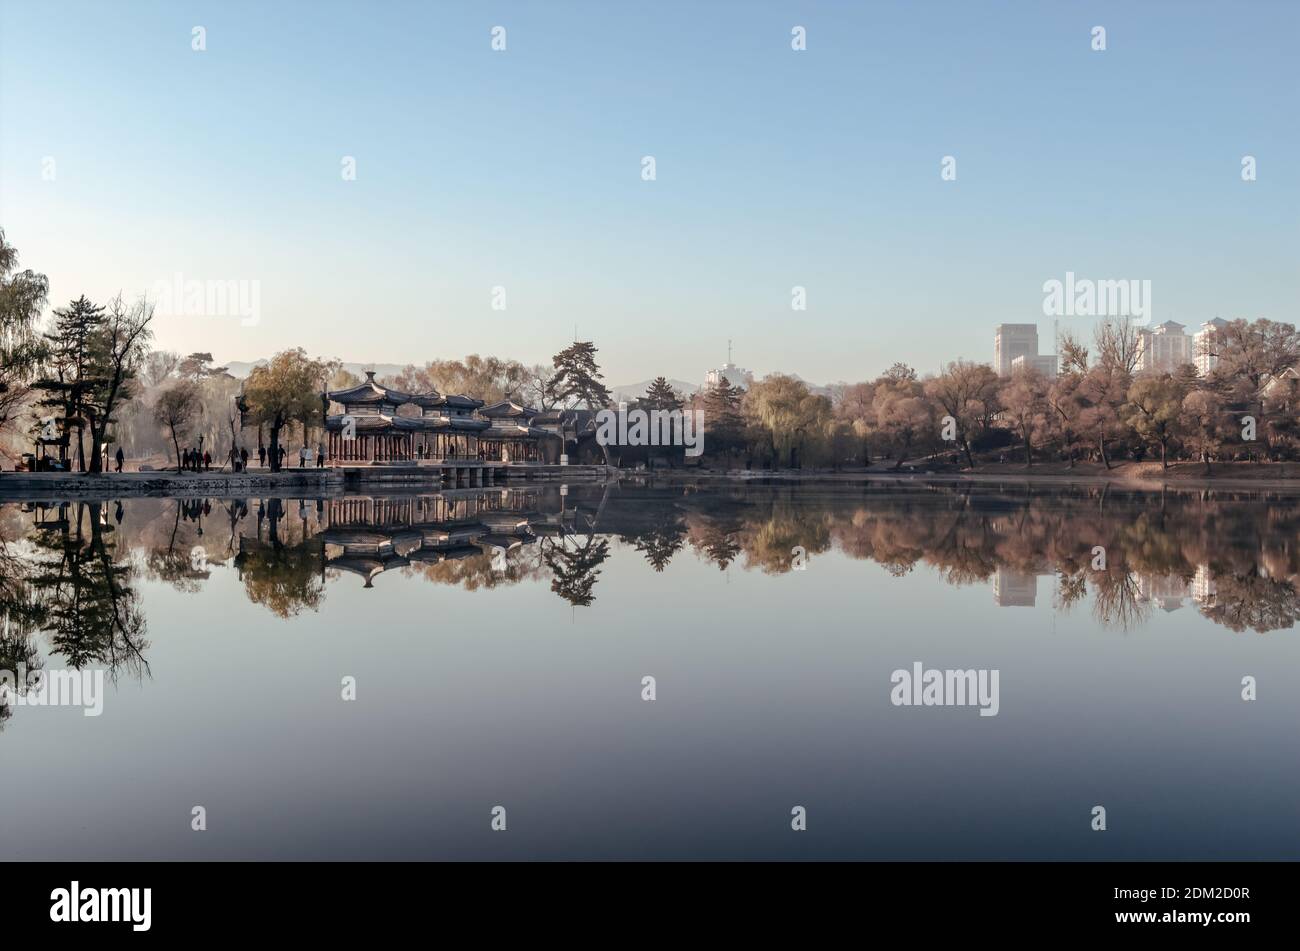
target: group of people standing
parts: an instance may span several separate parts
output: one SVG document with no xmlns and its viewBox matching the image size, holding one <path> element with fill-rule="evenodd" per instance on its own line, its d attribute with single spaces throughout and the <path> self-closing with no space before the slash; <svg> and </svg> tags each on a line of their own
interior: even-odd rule
<svg viewBox="0 0 1300 951">
<path fill-rule="evenodd" d="M 198 472 L 211 470 L 212 458 L 210 451 L 190 447 L 181 451 L 181 470 Z M 323 468 L 327 460 L 324 444 L 319 443 L 314 451 L 306 443 L 299 449 L 299 468 L 309 468 L 314 460 L 316 468 Z M 233 472 L 247 471 L 250 457 L 248 449 L 244 447 L 230 450 L 229 461 Z M 269 454 L 268 449 L 264 446 L 259 446 L 257 451 L 258 463 L 261 468 L 266 468 Z M 113 457 L 116 472 L 122 472 L 125 457 L 120 445 Z M 278 468 L 283 468 L 287 451 L 281 444 L 278 448 Z M 105 448 L 105 469 L 108 465 L 108 450 Z"/>
<path fill-rule="evenodd" d="M 182 451 L 182 468 L 189 471 L 210 471 L 211 461 L 211 455 L 209 451 L 200 451 L 195 448 L 188 448 Z"/>
<path fill-rule="evenodd" d="M 326 461 L 326 453 L 323 444 L 318 444 L 314 453 L 308 445 L 304 444 L 299 451 L 299 468 L 303 468 L 310 467 L 314 458 L 316 463 L 316 467 L 320 468 L 324 466 Z"/>
<path fill-rule="evenodd" d="M 318 444 L 314 452 L 306 443 L 299 449 L 299 468 L 310 467 L 314 459 L 317 468 L 323 468 L 326 463 L 326 452 L 323 444 Z M 233 460 L 235 470 L 239 471 L 248 467 L 249 454 L 247 449 L 242 447 L 238 450 L 237 457 Z M 267 447 L 259 445 L 257 452 L 259 467 L 266 468 L 268 460 L 270 454 Z M 287 452 L 283 445 L 279 445 L 277 449 L 278 457 L 278 468 L 283 469 Z"/>
<path fill-rule="evenodd" d="M 206 451 L 201 453 L 195 449 L 182 450 L 182 468 L 189 471 L 210 471 L 212 458 L 210 452 Z M 319 443 L 314 451 L 305 443 L 299 450 L 299 468 L 310 467 L 314 460 L 316 468 L 323 468 L 327 460 L 324 445 Z M 230 462 L 233 472 L 247 471 L 250 457 L 248 449 L 243 447 L 230 451 Z M 257 452 L 259 467 L 266 468 L 270 453 L 266 446 L 259 446 Z M 278 457 L 278 468 L 283 469 L 287 452 L 284 446 L 277 446 Z M 119 457 L 119 472 L 121 462 Z"/>
</svg>

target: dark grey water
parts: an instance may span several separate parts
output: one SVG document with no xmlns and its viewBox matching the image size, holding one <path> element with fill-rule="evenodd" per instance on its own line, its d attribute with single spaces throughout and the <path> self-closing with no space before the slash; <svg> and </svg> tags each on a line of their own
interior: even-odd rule
<svg viewBox="0 0 1300 951">
<path fill-rule="evenodd" d="M 6 859 L 458 858 L 1300 859 L 1300 643 L 1300 501 L 1227 494 L 1136 495 L 1090 490 L 875 488 L 838 491 L 643 489 L 495 492 L 327 500 L 161 500 L 0 507 L 0 607 L 6 619 L 0 664 L 106 670 L 102 715 L 87 718 L 79 707 L 9 706 L 0 736 L 7 781 L 0 799 L 0 839 Z M 890 674 L 913 666 L 999 671 L 998 715 L 982 717 L 975 706 L 894 706 Z M 791 830 L 793 807 L 807 809 L 807 832 Z M 207 831 L 191 830 L 193 807 L 206 809 Z M 493 807 L 505 807 L 507 830 L 491 829 Z M 1091 829 L 1096 805 L 1106 807 L 1106 831 Z M 1257 678 L 1257 699 L 1242 700 L 1245 676 Z M 656 699 L 642 700 L 644 676 L 655 677 Z M 356 700 L 341 699 L 346 677 L 355 678 Z"/>
</svg>

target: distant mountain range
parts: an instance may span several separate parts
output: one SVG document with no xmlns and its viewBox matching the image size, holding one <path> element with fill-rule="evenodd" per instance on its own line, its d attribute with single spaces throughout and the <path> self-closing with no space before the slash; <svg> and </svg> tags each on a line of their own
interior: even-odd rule
<svg viewBox="0 0 1300 951">
<path fill-rule="evenodd" d="M 615 402 L 626 402 L 631 403 L 640 398 L 644 397 L 653 380 L 647 380 L 636 383 L 609 387 Z M 671 378 L 667 382 L 679 393 L 685 396 L 691 396 L 698 390 L 700 386 Z"/>
</svg>

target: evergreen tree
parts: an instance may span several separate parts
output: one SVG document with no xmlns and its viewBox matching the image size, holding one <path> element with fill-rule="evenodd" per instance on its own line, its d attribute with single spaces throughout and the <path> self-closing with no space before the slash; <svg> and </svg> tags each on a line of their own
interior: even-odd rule
<svg viewBox="0 0 1300 951">
<path fill-rule="evenodd" d="M 34 385 L 47 394 L 37 402 L 39 416 L 52 416 L 60 430 L 59 452 L 61 461 L 67 461 L 72 430 L 77 433 L 77 463 L 79 471 L 85 471 L 84 431 L 87 425 L 86 403 L 89 395 L 98 382 L 94 362 L 95 341 L 105 322 L 105 308 L 92 302 L 83 295 L 63 308 L 55 309 L 52 331 L 44 335 L 46 343 L 45 375 Z"/>
<path fill-rule="evenodd" d="M 590 410 L 607 408 L 612 398 L 595 359 L 597 349 L 591 341 L 574 343 L 553 358 L 554 374 L 549 382 L 551 394 L 556 403 L 571 408 L 583 406 Z M 607 466 L 611 464 L 609 446 L 597 440 Z M 564 437 L 566 445 L 571 439 L 576 445 L 576 431 Z"/>
<path fill-rule="evenodd" d="M 556 372 L 551 381 L 551 387 L 556 399 L 570 407 L 583 406 L 589 409 L 600 409 L 608 406 L 611 399 L 610 392 L 603 382 L 603 376 L 595 359 L 596 349 L 592 341 L 576 342 L 555 356 L 552 361 Z"/>
<path fill-rule="evenodd" d="M 663 376 L 658 376 L 649 386 L 645 395 L 638 403 L 641 408 L 648 410 L 661 410 L 666 411 L 681 410 L 684 401 Z"/>
<path fill-rule="evenodd" d="M 93 385 L 83 403 L 91 433 L 90 472 L 103 472 L 104 457 L 109 441 L 108 428 L 116 422 L 115 412 L 136 395 L 136 381 L 149 349 L 152 332 L 150 325 L 155 307 L 143 298 L 128 306 L 120 295 L 109 302 L 102 325 L 92 338 L 91 362 L 94 369 Z"/>
<path fill-rule="evenodd" d="M 724 458 L 729 454 L 743 448 L 745 427 L 741 407 L 744 390 L 737 386 L 732 386 L 724 375 L 716 385 L 707 389 L 702 398 L 706 444 L 706 453 Z"/>
<path fill-rule="evenodd" d="M 176 367 L 176 372 L 180 377 L 199 382 L 214 377 L 229 376 L 228 367 L 212 367 L 213 357 L 211 353 L 203 352 L 194 352 L 180 360 Z"/>
</svg>

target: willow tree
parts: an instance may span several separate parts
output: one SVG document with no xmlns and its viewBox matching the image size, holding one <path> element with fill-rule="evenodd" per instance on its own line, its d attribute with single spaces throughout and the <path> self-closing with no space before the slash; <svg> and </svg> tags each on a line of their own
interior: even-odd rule
<svg viewBox="0 0 1300 951">
<path fill-rule="evenodd" d="M 832 416 L 832 406 L 829 398 L 811 393 L 805 383 L 795 377 L 779 374 L 773 374 L 753 384 L 747 392 L 743 402 L 747 414 L 766 432 L 771 454 L 778 465 L 784 456 L 791 468 L 799 467 L 801 454 L 808 442 L 825 431 Z"/>
<path fill-rule="evenodd" d="M 4 232 L 0 228 L 0 428 L 12 417 L 16 408 L 22 405 L 26 392 L 26 385 L 35 373 L 43 354 L 43 342 L 35 329 L 48 296 L 48 281 L 45 275 L 28 270 L 18 271 L 18 254 L 15 248 L 6 242 Z"/>
<path fill-rule="evenodd" d="M 302 348 L 279 352 L 268 364 L 253 368 L 246 381 L 243 394 L 252 422 L 268 426 L 270 437 L 270 458 L 272 471 L 280 471 L 279 444 L 281 430 L 292 421 L 300 421 L 304 427 L 323 424 L 321 391 L 332 371 L 331 366 L 323 361 L 310 359 Z"/>
</svg>

